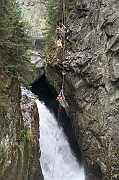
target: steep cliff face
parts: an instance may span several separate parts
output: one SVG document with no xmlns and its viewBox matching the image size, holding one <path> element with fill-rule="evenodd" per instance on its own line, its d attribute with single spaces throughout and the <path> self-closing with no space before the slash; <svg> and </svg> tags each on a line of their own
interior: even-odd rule
<svg viewBox="0 0 119 180">
<path fill-rule="evenodd" d="M 15 179 L 22 180 L 36 180 L 43 179 L 39 163 L 39 145 L 38 141 L 39 135 L 39 119 L 36 105 L 27 98 L 26 102 L 22 97 L 22 104 L 26 104 L 28 106 L 22 105 L 23 116 L 25 112 L 25 107 L 28 107 L 27 112 L 27 117 L 29 118 L 30 126 L 26 124 L 27 123 L 23 121 L 20 104 L 21 92 L 20 88 L 19 83 L 16 77 L 9 77 L 4 75 L 6 74 L 2 74 L 0 80 L 1 84 L 0 93 L 1 102 L 0 100 L 0 179 L 3 180 L 17 180 Z M 26 121 L 26 117 L 24 116 L 25 121 Z M 29 107 L 28 105 L 29 102 Z"/>
<path fill-rule="evenodd" d="M 29 137 L 26 137 L 28 141 L 32 141 L 31 142 L 28 147 L 26 147 L 25 153 L 26 151 L 25 159 L 28 158 L 30 162 L 28 162 L 28 168 L 27 166 L 30 176 L 29 174 L 30 179 L 37 180 L 43 180 L 43 177 L 41 169 L 39 160 L 40 158 L 40 153 L 39 138 L 40 134 L 39 129 L 39 115 L 37 105 L 35 101 L 35 98 L 31 92 L 26 89 L 27 88 L 22 87 L 22 91 L 21 106 L 22 113 L 24 124 L 25 124 L 24 127 L 27 127 L 27 125 L 29 129 L 27 134 L 25 135 Z M 28 153 L 29 149 L 31 151 Z"/>
<path fill-rule="evenodd" d="M 50 83 L 54 86 L 58 93 L 60 91 L 62 80 L 62 71 L 64 66 L 65 76 L 65 94 L 73 115 L 73 126 L 75 135 L 77 140 L 81 146 L 85 157 L 86 162 L 87 180 L 100 180 L 119 179 L 119 134 L 118 136 L 119 128 L 119 45 L 119 0 L 85 0 L 81 1 L 77 1 L 74 12 L 71 19 L 68 21 L 69 27 L 72 31 L 72 35 L 70 38 L 65 51 L 65 59 L 54 59 L 54 64 L 51 58 L 52 63 L 47 65 L 46 70 L 46 75 Z"/>
</svg>

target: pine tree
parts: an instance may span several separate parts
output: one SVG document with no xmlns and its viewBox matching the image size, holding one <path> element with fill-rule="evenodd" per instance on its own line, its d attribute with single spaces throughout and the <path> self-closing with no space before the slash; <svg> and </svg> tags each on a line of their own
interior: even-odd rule
<svg viewBox="0 0 119 180">
<path fill-rule="evenodd" d="M 25 60 L 23 57 L 30 44 L 30 40 L 28 36 L 27 36 L 25 32 L 25 28 L 26 24 L 22 21 L 21 16 L 21 11 L 19 5 L 13 0 L 2 0 L 1 4 L 0 5 L 1 6 L 0 9 L 1 9 L 0 14 L 0 22 L 1 26 L 0 31 L 0 35 L 1 43 L 0 41 L 1 56 L 1 60 L 0 64 L 2 68 L 9 66 L 23 66 L 24 62 L 25 64 Z"/>
<path fill-rule="evenodd" d="M 21 10 L 18 3 L 15 2 L 15 0 L 1 0 L 0 9 L 1 9 L 0 14 L 0 25 L 1 23 L 0 32 L 0 40 L 1 38 L 0 45 L 0 49 L 1 53 L 0 58 L 0 70 L 5 73 L 7 74 L 16 76 L 21 81 L 25 83 L 26 82 L 32 80 L 32 76 L 34 69 L 34 65 L 32 64 L 31 63 L 27 53 L 26 53 L 29 48 L 31 44 L 31 41 L 29 36 L 27 36 L 26 31 L 27 27 L 27 23 L 22 20 L 21 15 Z"/>
<path fill-rule="evenodd" d="M 63 9 L 63 5 L 65 5 L 65 8 L 66 8 L 67 0 L 63 1 L 65 0 L 48 0 L 46 7 L 47 5 L 47 16 L 46 25 L 47 29 L 46 44 L 46 51 L 51 49 L 53 46 L 55 40 L 55 36 L 54 36 L 56 28 L 57 26 L 58 28 L 59 24 L 63 23 L 63 16 L 65 16 L 66 10 L 65 12 L 63 11 L 67 9 L 65 9 Z M 65 1 L 65 4 L 64 3 Z"/>
<path fill-rule="evenodd" d="M 46 44 L 46 53 L 52 49 L 55 39 L 55 35 L 54 37 L 56 27 L 59 26 L 60 23 L 65 23 L 68 18 L 72 15 L 74 8 L 75 10 L 76 1 L 78 0 L 56 0 L 58 1 L 54 0 L 48 0 L 47 5 L 47 21 L 46 25 L 47 29 Z"/>
</svg>

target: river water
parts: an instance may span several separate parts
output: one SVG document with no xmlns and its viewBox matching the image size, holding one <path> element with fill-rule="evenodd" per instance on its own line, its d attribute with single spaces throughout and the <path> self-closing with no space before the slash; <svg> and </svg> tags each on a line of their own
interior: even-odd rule
<svg viewBox="0 0 119 180">
<path fill-rule="evenodd" d="M 39 142 L 40 142 L 41 155 L 40 162 L 42 170 L 44 176 L 44 180 L 85 180 L 84 170 L 82 166 L 80 166 L 69 145 L 67 138 L 64 133 L 62 127 L 58 126 L 58 123 L 55 118 L 53 114 L 48 110 L 44 104 L 43 104 L 38 100 L 36 100 L 36 101 L 38 108 L 40 120 L 40 138 Z"/>
</svg>

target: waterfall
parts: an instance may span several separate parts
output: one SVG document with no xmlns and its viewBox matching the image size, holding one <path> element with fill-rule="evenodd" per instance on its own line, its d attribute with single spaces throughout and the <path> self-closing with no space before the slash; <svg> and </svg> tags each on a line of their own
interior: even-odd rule
<svg viewBox="0 0 119 180">
<path fill-rule="evenodd" d="M 42 170 L 44 176 L 44 180 L 85 180 L 84 169 L 82 166 L 80 166 L 76 158 L 71 149 L 68 141 L 66 136 L 65 135 L 61 126 L 59 126 L 53 114 L 47 109 L 45 105 L 38 100 L 36 100 L 37 105 L 38 107 L 40 122 L 40 143 L 41 155 L 40 162 Z"/>
</svg>

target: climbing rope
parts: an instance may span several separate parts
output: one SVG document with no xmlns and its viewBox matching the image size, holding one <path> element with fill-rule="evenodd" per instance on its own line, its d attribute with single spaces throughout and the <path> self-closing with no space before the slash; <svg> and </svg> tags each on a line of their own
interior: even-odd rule
<svg viewBox="0 0 119 180">
<path fill-rule="evenodd" d="M 62 14 L 62 22 L 64 25 L 66 17 L 65 16 L 65 10 L 66 6 L 65 2 L 66 4 L 65 0 L 62 0 L 63 11 Z M 63 69 L 62 73 L 63 77 L 62 84 L 62 89 L 61 90 L 63 96 L 64 94 L 64 87 L 65 77 L 65 73 L 63 63 L 62 63 Z M 62 62 L 65 60 L 65 46 L 64 46 L 63 51 L 63 53 L 62 60 L 63 58 Z M 65 45 L 65 40 L 64 39 L 64 43 Z"/>
<path fill-rule="evenodd" d="M 65 0 L 62 0 L 62 9 L 63 7 L 62 12 L 62 23 L 65 24 Z"/>
<path fill-rule="evenodd" d="M 56 135 L 56 139 L 55 150 L 53 163 L 53 167 L 52 176 L 52 180 L 53 180 L 54 174 L 54 170 L 56 155 L 57 145 L 58 139 L 58 135 L 59 127 L 57 127 Z M 61 109 L 62 107 L 60 103 L 59 102 L 58 109 L 58 123 L 59 123 L 62 117 L 61 115 L 63 115 L 61 113 Z M 64 78 L 65 74 L 63 71 L 62 75 L 63 73 L 63 77 L 62 86 L 61 93 L 63 96 L 64 92 Z"/>
<path fill-rule="evenodd" d="M 65 24 L 65 0 L 62 0 L 62 24 Z M 64 78 L 65 74 L 64 71 L 64 67 L 63 65 L 63 70 L 62 75 L 63 75 L 62 88 L 62 94 L 64 91 Z M 64 61 L 65 55 L 65 49 L 63 47 L 63 57 L 62 55 L 63 60 L 62 63 Z"/>
<path fill-rule="evenodd" d="M 54 171 L 56 156 L 57 145 L 58 139 L 58 135 L 59 127 L 57 127 L 56 135 L 56 139 L 55 150 L 53 163 L 52 178 L 51 180 L 53 180 L 54 176 Z M 65 0 L 62 0 L 62 5 L 63 9 L 61 10 L 63 10 L 62 15 L 62 22 L 64 25 L 65 21 Z M 64 94 L 64 84 L 65 78 L 64 67 L 63 65 L 63 69 L 62 76 L 63 74 L 62 88 L 62 94 Z M 61 113 L 60 115 L 61 111 L 61 107 L 62 108 L 60 104 L 61 103 L 59 103 L 58 107 L 59 105 L 58 110 L 58 124 L 61 118 Z M 63 48 L 63 61 L 65 57 L 65 51 Z"/>
<path fill-rule="evenodd" d="M 64 88 L 65 76 L 64 67 L 63 65 L 63 69 L 62 76 L 63 74 L 62 85 L 62 94 L 64 94 Z"/>
</svg>

